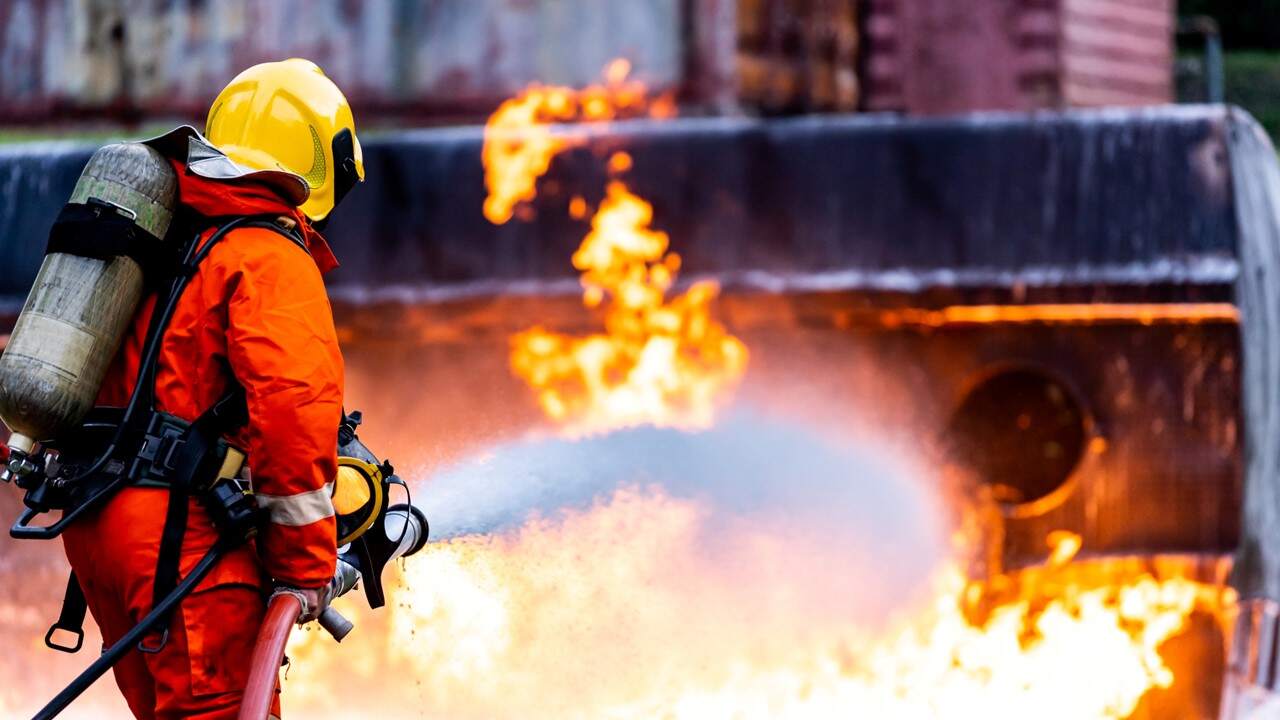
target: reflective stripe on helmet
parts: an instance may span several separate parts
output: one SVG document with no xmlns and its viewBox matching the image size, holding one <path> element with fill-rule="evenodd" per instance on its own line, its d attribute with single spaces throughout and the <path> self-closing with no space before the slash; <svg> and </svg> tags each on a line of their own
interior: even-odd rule
<svg viewBox="0 0 1280 720">
<path fill-rule="evenodd" d="M 278 525 L 291 526 L 303 526 L 335 515 L 331 497 L 333 491 L 332 482 L 321 489 L 285 496 L 254 493 L 260 508 L 268 510 L 270 522 Z"/>
</svg>

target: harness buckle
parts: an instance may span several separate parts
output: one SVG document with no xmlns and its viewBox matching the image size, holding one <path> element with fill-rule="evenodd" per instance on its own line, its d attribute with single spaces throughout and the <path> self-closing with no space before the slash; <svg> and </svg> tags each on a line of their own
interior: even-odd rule
<svg viewBox="0 0 1280 720">
<path fill-rule="evenodd" d="M 184 437 L 186 427 L 166 420 L 158 414 L 145 435 L 137 453 L 130 473 L 134 481 L 149 480 L 165 481 L 177 468 L 175 464 L 178 454 L 187 441 Z"/>
<path fill-rule="evenodd" d="M 174 457 L 181 447 L 185 445 L 187 441 L 178 436 L 165 436 L 161 441 L 161 445 L 158 450 L 159 464 L 161 470 L 166 474 L 175 470 Z"/>
<path fill-rule="evenodd" d="M 78 652 L 82 647 L 85 635 L 83 629 L 65 626 L 60 621 L 49 628 L 44 639 L 45 645 L 51 649 L 66 653 L 73 654 Z M 70 633 L 75 639 L 74 644 L 65 644 L 55 641 L 54 636 L 59 631 Z"/>
<path fill-rule="evenodd" d="M 169 628 L 165 627 L 161 634 L 158 643 L 154 645 L 148 645 L 145 637 L 137 643 L 137 649 L 141 652 L 147 654 L 156 654 L 163 650 L 167 644 L 169 637 Z"/>
</svg>

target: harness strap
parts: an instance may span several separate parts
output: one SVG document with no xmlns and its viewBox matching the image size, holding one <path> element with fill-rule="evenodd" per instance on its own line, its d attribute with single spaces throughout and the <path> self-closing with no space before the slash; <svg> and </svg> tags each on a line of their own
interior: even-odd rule
<svg viewBox="0 0 1280 720">
<path fill-rule="evenodd" d="M 169 458 L 162 458 L 162 462 L 170 471 L 167 484 L 170 494 L 159 546 L 153 593 L 153 607 L 157 607 L 179 584 L 181 552 L 189 513 L 189 499 L 195 494 L 206 491 L 208 483 L 215 479 L 224 457 L 218 445 L 222 435 L 248 422 L 248 412 L 244 389 L 236 383 L 233 388 L 196 419 L 178 439 Z M 309 253 L 305 241 L 295 228 L 267 216 L 234 218 L 218 227 L 202 247 L 198 235 L 191 242 L 184 258 L 167 280 L 168 292 L 162 295 L 153 313 L 144 344 L 148 350 L 144 355 L 131 406 L 148 408 L 147 417 L 155 417 L 155 383 L 160 345 L 176 304 L 199 265 L 208 255 L 213 246 L 232 230 L 241 227 L 256 227 L 276 231 Z M 70 577 L 60 617 L 46 635 L 46 645 L 73 653 L 82 645 L 86 601 L 74 572 Z M 121 433 L 143 437 L 149 421 L 126 412 L 120 428 Z M 159 652 L 168 642 L 168 617 L 154 627 L 165 628 L 156 645 L 148 645 L 145 638 L 137 644 L 140 651 L 151 653 Z M 74 646 L 57 646 L 51 639 L 57 630 L 73 631 L 79 638 Z M 71 241 L 62 238 L 52 245 L 51 252 L 74 249 L 61 244 Z M 119 243 L 107 253 L 130 254 L 122 251 L 127 243 Z"/>
<path fill-rule="evenodd" d="M 170 487 L 165 521 L 160 540 L 157 562 L 154 576 L 152 608 L 156 606 L 179 582 L 181 552 L 188 516 L 189 488 L 175 484 Z M 155 645 L 149 645 L 145 636 L 138 644 L 138 649 L 145 653 L 157 653 L 166 646 L 169 636 L 169 618 L 165 617 L 156 627 L 162 629 L 161 637 Z"/>
<path fill-rule="evenodd" d="M 223 460 L 222 453 L 218 452 L 220 438 L 223 433 L 242 424 L 247 417 L 247 408 L 243 388 L 236 386 L 194 422 L 180 440 L 173 465 L 175 470 L 169 484 L 169 497 L 165 522 L 160 541 L 153 591 L 153 607 L 170 594 L 179 582 L 181 553 L 189 512 L 189 498 L 194 494 L 206 490 L 206 485 L 215 475 Z M 151 648 L 140 642 L 139 649 L 148 652 L 158 651 L 167 640 L 167 622 L 164 622 L 165 630 L 159 645 Z"/>
<path fill-rule="evenodd" d="M 255 227 L 275 231 L 291 241 L 309 255 L 311 254 L 304 238 L 290 220 L 286 223 L 284 218 L 273 220 L 262 218 L 257 218 L 247 222 L 241 227 Z"/>
<path fill-rule="evenodd" d="M 179 440 L 172 463 L 173 473 L 168 484 L 169 495 L 164 526 L 161 535 L 153 588 L 153 607 L 157 606 L 179 583 L 181 571 L 180 565 L 183 542 L 189 516 L 189 500 L 193 494 L 207 489 L 204 485 L 214 477 L 223 459 L 218 450 L 219 440 L 225 432 L 245 424 L 248 419 L 247 404 L 243 388 L 237 385 L 193 422 Z M 237 223 L 233 227 L 257 227 L 276 231 L 306 250 L 304 239 L 290 229 L 268 219 L 253 218 Z M 155 627 L 163 628 L 159 639 L 153 646 L 145 638 L 138 643 L 138 650 L 147 653 L 158 653 L 168 642 L 169 622 L 167 617 Z M 205 247 L 185 269 L 191 274 L 214 243 L 221 239 L 231 227 L 225 225 L 212 235 Z M 142 368 L 140 382 L 147 382 L 148 402 L 154 407 L 154 383 L 158 363 L 152 363 L 150 367 Z M 162 333 L 165 328 L 154 319 L 147 334 Z M 185 288 L 184 278 L 174 283 L 178 293 Z"/>
<path fill-rule="evenodd" d="M 304 239 L 297 229 L 283 224 L 271 216 L 239 216 L 219 219 L 224 221 L 203 245 L 199 247 L 199 234 L 191 241 L 192 245 L 187 260 L 175 267 L 168 294 L 166 305 L 174 306 L 202 261 L 206 258 L 215 245 L 223 239 L 231 230 L 250 227 L 272 230 L 283 236 L 309 253 Z M 155 389 L 160 341 L 167 328 L 169 313 L 162 311 L 161 304 L 157 303 L 147 333 L 147 343 L 156 338 L 156 352 L 146 358 L 139 370 L 137 388 L 141 395 L 139 404 L 143 407 L 155 409 Z"/>
<path fill-rule="evenodd" d="M 189 501 L 194 493 L 207 489 L 202 486 L 215 476 L 223 457 L 217 451 L 220 437 L 226 432 L 244 424 L 248 415 L 243 387 L 236 385 L 193 422 L 179 439 L 171 463 L 173 471 L 168 483 L 169 497 L 158 552 L 153 588 L 153 608 L 176 588 L 180 580 L 182 547 L 189 516 Z M 284 229 L 268 220 L 249 219 L 227 224 L 216 230 L 204 246 L 183 269 L 186 273 L 174 281 L 174 292 L 180 294 L 185 288 L 188 280 L 212 247 L 234 227 L 271 227 L 284 234 Z M 145 383 L 146 401 L 153 409 L 155 401 L 155 380 L 158 362 L 153 362 L 147 367 L 141 368 L 139 382 Z M 167 643 L 169 635 L 169 618 L 165 617 L 156 627 L 163 628 L 157 642 L 150 645 L 146 637 L 138 643 L 138 649 L 145 653 L 158 653 Z M 163 320 L 154 317 L 148 332 L 149 338 L 164 331 Z"/>
<path fill-rule="evenodd" d="M 83 626 L 87 611 L 86 599 L 74 570 L 69 575 L 61 612 L 56 622 L 49 628 L 44 640 L 47 647 L 66 653 L 76 653 L 82 648 L 84 637 Z M 72 633 L 76 638 L 74 645 L 64 645 L 54 641 L 54 634 L 59 631 Z"/>
<path fill-rule="evenodd" d="M 165 259 L 160 240 L 138 225 L 133 217 L 123 214 L 128 211 L 96 198 L 90 198 L 86 203 L 69 203 L 61 210 L 50 231 L 45 254 L 62 253 L 102 260 L 123 256 L 132 259 L 150 275 L 161 267 Z"/>
</svg>

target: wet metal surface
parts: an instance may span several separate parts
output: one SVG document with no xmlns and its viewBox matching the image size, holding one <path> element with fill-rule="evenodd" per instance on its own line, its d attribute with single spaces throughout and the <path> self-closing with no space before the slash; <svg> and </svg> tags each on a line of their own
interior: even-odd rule
<svg viewBox="0 0 1280 720">
<path fill-rule="evenodd" d="M 1221 109 L 1180 107 L 1141 111 L 1106 111 L 1037 116 L 990 115 L 954 120 L 904 122 L 867 116 L 774 121 L 718 120 L 619 123 L 605 128 L 565 128 L 564 133 L 582 136 L 583 146 L 556 159 L 525 222 L 496 227 L 484 221 L 480 128 L 421 131 L 370 138 L 365 147 L 369 179 L 336 215 L 330 233 L 344 266 L 331 278 L 335 287 L 361 296 L 424 290 L 491 294 L 508 286 L 540 293 L 547 282 L 573 281 L 574 271 L 567 261 L 587 228 L 563 210 L 580 188 L 602 187 L 597 155 L 625 147 L 636 160 L 627 182 L 653 203 L 658 227 L 669 232 L 689 274 L 718 276 L 764 289 L 803 285 L 810 289 L 874 288 L 913 293 L 936 287 L 1107 287 L 1167 284 L 1185 296 L 1210 288 L 1228 288 L 1236 276 L 1236 229 L 1225 135 L 1228 120 Z M 34 275 L 47 229 L 92 148 L 88 146 L 40 145 L 0 149 L 0 262 L 10 269 L 0 281 L 0 297 L 21 298 Z"/>
</svg>

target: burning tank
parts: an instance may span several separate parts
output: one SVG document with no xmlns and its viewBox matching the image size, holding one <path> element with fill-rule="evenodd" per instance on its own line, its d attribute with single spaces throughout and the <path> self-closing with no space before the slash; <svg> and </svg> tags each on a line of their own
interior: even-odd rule
<svg viewBox="0 0 1280 720">
<path fill-rule="evenodd" d="M 319 637 L 303 637 L 295 695 L 306 708 L 323 708 L 333 691 L 320 665 L 381 692 L 387 716 L 446 710 L 454 717 L 495 717 L 505 702 L 541 699 L 549 717 L 829 716 L 834 709 L 885 718 L 1061 713 L 1061 717 L 1239 717 L 1275 674 L 1270 645 L 1280 591 L 1269 512 L 1275 498 L 1271 322 L 1279 168 L 1257 125 L 1240 111 L 1210 107 L 905 121 L 897 118 L 655 119 L 666 111 L 615 67 L 597 89 L 542 88 L 515 99 L 488 127 L 385 136 L 365 146 L 368 180 L 329 229 L 343 264 L 332 289 L 349 365 L 351 395 L 396 423 L 368 428 L 372 440 L 408 461 L 420 495 L 483 495 L 466 480 L 501 471 L 520 487 L 554 487 L 576 462 L 598 476 L 611 470 L 583 458 L 619 457 L 645 477 L 648 458 L 697 436 L 717 448 L 688 460 L 770 476 L 768 512 L 716 519 L 720 492 L 626 483 L 567 511 L 519 518 L 510 533 L 488 536 L 466 525 L 406 573 L 386 624 L 368 623 L 355 663 L 331 660 Z M 863 536 L 867 558 L 830 550 L 797 499 L 821 505 L 814 488 L 900 472 L 926 482 L 961 544 L 937 569 L 923 600 L 901 597 L 902 616 L 873 627 L 840 622 L 792 595 L 760 588 L 872 588 L 903 554 L 892 529 Z M 86 153 L 0 156 L 0 177 L 51 171 L 48 187 L 22 182 L 21 212 L 0 214 L 3 237 L 31 235 L 70 186 Z M 30 247 L 0 246 L 10 266 L 33 269 Z M 378 679 L 393 666 L 415 678 L 408 691 Z M 882 528 L 872 511 L 836 502 L 866 527 Z M 567 439 L 564 445 L 521 445 L 528 432 Z M 45 597 L 28 588 L 22 601 L 53 608 L 56 582 Z M 20 297 L 29 278 L 8 277 L 3 290 Z M 688 466 L 651 471 L 703 477 Z M 751 445 L 715 446 L 728 433 Z M 735 420 L 736 407 L 768 420 Z"/>
</svg>

